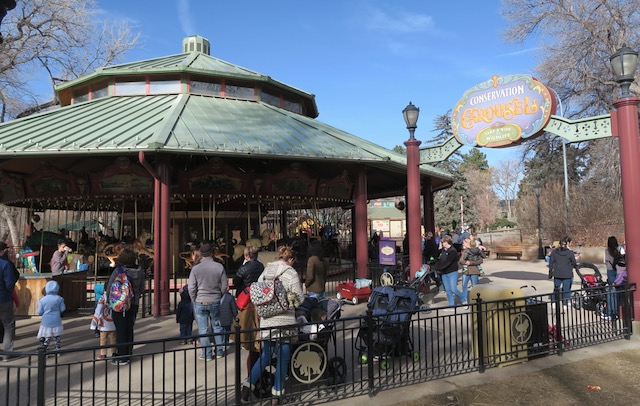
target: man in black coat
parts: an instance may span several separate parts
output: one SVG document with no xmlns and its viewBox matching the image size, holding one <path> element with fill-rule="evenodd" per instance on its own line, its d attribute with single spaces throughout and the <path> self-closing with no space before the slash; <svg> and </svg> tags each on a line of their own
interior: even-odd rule
<svg viewBox="0 0 640 406">
<path fill-rule="evenodd" d="M 264 265 L 258 261 L 258 249 L 254 247 L 248 247 L 244 249 L 244 263 L 238 270 L 233 279 L 233 283 L 236 290 L 236 297 L 248 286 L 252 283 L 257 281 L 259 276 L 261 275 L 264 270 Z"/>
</svg>

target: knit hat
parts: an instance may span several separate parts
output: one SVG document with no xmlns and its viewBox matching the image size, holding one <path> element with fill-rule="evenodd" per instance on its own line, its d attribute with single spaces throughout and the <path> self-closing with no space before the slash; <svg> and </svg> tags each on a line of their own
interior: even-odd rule
<svg viewBox="0 0 640 406">
<path fill-rule="evenodd" d="M 213 253 L 212 247 L 210 243 L 203 243 L 200 247 L 200 252 L 203 258 L 204 257 L 210 257 L 214 254 Z"/>
</svg>

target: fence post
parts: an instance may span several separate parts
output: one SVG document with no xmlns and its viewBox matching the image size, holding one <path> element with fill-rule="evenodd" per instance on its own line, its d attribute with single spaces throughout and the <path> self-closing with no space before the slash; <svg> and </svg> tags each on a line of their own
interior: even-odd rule
<svg viewBox="0 0 640 406">
<path fill-rule="evenodd" d="M 37 379 L 37 389 L 36 400 L 38 406 L 45 406 L 45 395 L 46 361 L 46 348 L 41 345 L 38 348 L 38 356 Z"/>
<path fill-rule="evenodd" d="M 366 312 L 365 320 L 367 324 L 367 358 L 369 394 L 370 397 L 373 397 L 374 391 L 374 369 L 373 365 L 374 359 L 373 339 L 374 329 L 374 320 L 372 314 L 372 309 L 368 309 Z"/>
<path fill-rule="evenodd" d="M 558 356 L 563 356 L 564 347 L 563 338 L 561 333 L 562 331 L 562 319 L 561 314 L 563 306 L 562 302 L 562 298 L 563 292 L 558 288 L 554 288 L 555 315 L 556 324 L 552 330 L 551 334 L 554 344 L 556 347 Z"/>
<path fill-rule="evenodd" d="M 475 299 L 476 305 L 476 319 L 477 325 L 476 334 L 477 352 L 479 360 L 479 372 L 484 373 L 486 368 L 485 364 L 484 345 L 484 315 L 482 301 L 480 294 L 477 294 L 477 298 Z"/>
<path fill-rule="evenodd" d="M 632 332 L 632 321 L 631 310 L 633 306 L 633 300 L 632 296 L 631 285 L 627 283 L 623 285 L 622 316 L 622 323 L 624 331 L 624 339 L 630 340 Z"/>
<path fill-rule="evenodd" d="M 239 323 L 239 318 L 235 318 L 234 333 L 234 340 L 235 352 L 234 356 L 235 366 L 235 404 L 240 406 L 241 402 L 241 384 L 242 386 L 241 377 L 241 340 L 240 335 L 241 329 Z"/>
</svg>

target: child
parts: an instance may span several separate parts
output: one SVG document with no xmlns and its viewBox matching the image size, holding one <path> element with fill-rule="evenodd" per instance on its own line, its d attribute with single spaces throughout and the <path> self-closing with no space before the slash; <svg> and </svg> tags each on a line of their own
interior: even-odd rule
<svg viewBox="0 0 640 406">
<path fill-rule="evenodd" d="M 108 341 L 109 345 L 114 346 L 116 343 L 116 329 L 114 324 L 109 306 L 105 305 L 108 296 L 104 293 L 97 302 L 93 318 L 92 319 L 90 329 L 95 330 L 100 339 L 100 345 L 104 347 L 106 346 Z M 96 359 L 101 360 L 105 360 L 107 357 L 107 348 L 101 348 L 100 353 Z M 112 357 L 116 356 L 115 352 L 115 347 L 112 347 Z"/>
<path fill-rule="evenodd" d="M 61 313 L 65 311 L 64 299 L 58 295 L 59 287 L 58 283 L 54 281 L 49 281 L 45 286 L 45 296 L 41 298 L 38 304 L 38 314 L 42 317 L 39 330 L 37 336 L 44 347 L 46 352 L 52 337 L 54 340 L 54 349 L 56 352 L 60 350 L 60 337 L 63 331 L 63 326 L 61 318 Z"/>
<path fill-rule="evenodd" d="M 224 341 L 224 349 L 228 348 L 229 344 L 229 338 L 231 331 L 231 327 L 238 313 L 238 309 L 234 297 L 227 291 L 222 297 L 220 301 L 220 325 L 224 328 L 225 332 Z M 218 349 L 217 354 L 218 358 L 224 355 Z"/>
<path fill-rule="evenodd" d="M 469 240 L 469 247 L 464 251 L 464 255 L 463 260 L 466 261 L 470 261 L 474 262 L 485 258 L 484 251 L 477 246 L 477 242 L 474 240 Z M 480 274 L 484 274 L 483 270 L 482 265 L 478 264 L 477 267 Z M 468 268 L 467 265 L 463 265 L 463 272 L 467 272 Z"/>
<path fill-rule="evenodd" d="M 189 296 L 188 286 L 185 285 L 182 289 L 180 293 L 181 300 L 178 304 L 176 311 L 176 322 L 180 324 L 180 338 L 182 339 L 181 344 L 188 344 L 191 340 L 193 325 L 194 317 L 193 306 L 190 295 Z"/>
</svg>

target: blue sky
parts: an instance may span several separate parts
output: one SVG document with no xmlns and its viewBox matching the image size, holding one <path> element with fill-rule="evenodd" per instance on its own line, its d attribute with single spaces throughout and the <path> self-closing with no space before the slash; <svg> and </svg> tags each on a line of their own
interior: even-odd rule
<svg viewBox="0 0 640 406">
<path fill-rule="evenodd" d="M 408 137 L 401 111 L 410 101 L 421 109 L 416 137 L 424 142 L 433 137 L 433 119 L 453 108 L 466 90 L 494 75 L 533 73 L 535 49 L 529 44 L 508 46 L 500 35 L 506 24 L 499 13 L 500 0 L 462 0 L 445 2 L 432 0 L 327 0 L 316 2 L 285 0 L 264 1 L 176 0 L 159 2 L 155 0 L 98 0 L 99 5 L 108 19 L 126 19 L 141 35 L 140 46 L 128 54 L 124 62 L 181 53 L 181 40 L 186 36 L 197 34 L 210 40 L 212 56 L 256 71 L 315 95 L 320 114 L 318 120 L 389 148 L 402 144 Z M 515 147 L 501 150 L 484 148 L 491 164 L 517 156 Z"/>
</svg>

